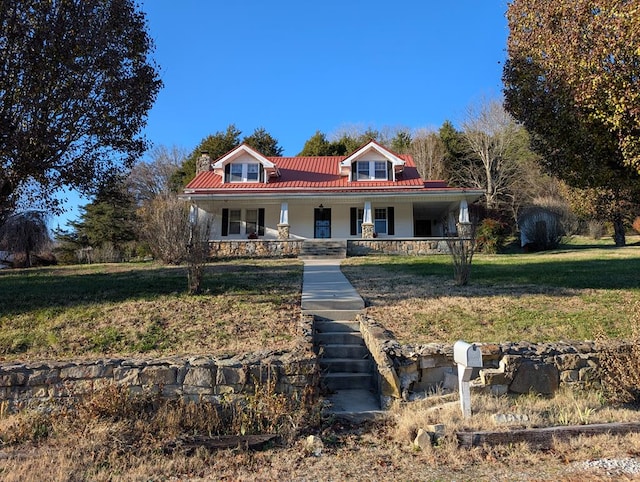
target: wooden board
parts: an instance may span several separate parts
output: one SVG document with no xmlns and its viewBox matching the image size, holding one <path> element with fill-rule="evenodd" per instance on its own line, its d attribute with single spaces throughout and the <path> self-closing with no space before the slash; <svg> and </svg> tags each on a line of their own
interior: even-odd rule
<svg viewBox="0 0 640 482">
<path fill-rule="evenodd" d="M 237 436 L 233 435 L 225 436 L 199 436 L 183 437 L 171 442 L 165 446 L 165 451 L 168 452 L 179 450 L 191 451 L 199 447 L 204 447 L 211 450 L 215 450 L 231 448 L 241 448 L 245 449 L 254 448 L 258 448 L 278 437 L 274 434 L 257 434 L 255 435 Z"/>
<path fill-rule="evenodd" d="M 537 448 L 551 448 L 554 439 L 565 439 L 582 435 L 592 435 L 603 434 L 622 435 L 633 432 L 640 432 L 640 422 L 628 422 L 626 423 L 613 423 L 571 426 L 563 426 L 527 429 L 519 429 L 508 431 L 492 431 L 460 432 L 456 433 L 459 445 L 466 447 L 480 446 L 485 444 L 492 445 L 526 442 Z"/>
</svg>

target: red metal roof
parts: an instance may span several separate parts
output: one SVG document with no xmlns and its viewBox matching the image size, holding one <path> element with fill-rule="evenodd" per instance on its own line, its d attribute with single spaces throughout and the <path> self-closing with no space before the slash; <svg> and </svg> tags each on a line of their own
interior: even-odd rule
<svg viewBox="0 0 640 482">
<path fill-rule="evenodd" d="M 393 191 L 403 191 L 409 189 L 444 189 L 449 187 L 444 181 L 424 181 L 420 176 L 410 155 L 397 155 L 406 162 L 403 172 L 396 175 L 396 181 L 351 181 L 349 177 L 340 175 L 340 164 L 348 156 L 326 156 L 272 157 L 267 158 L 276 165 L 280 175 L 279 177 L 270 177 L 267 183 L 223 183 L 221 176 L 211 171 L 200 172 L 184 189 L 192 193 L 203 192 L 230 192 L 239 193 L 243 191 L 261 192 L 294 191 L 298 189 L 311 190 L 315 189 L 328 190 L 334 190 L 338 192 L 352 192 L 364 189 L 379 189 Z"/>
</svg>

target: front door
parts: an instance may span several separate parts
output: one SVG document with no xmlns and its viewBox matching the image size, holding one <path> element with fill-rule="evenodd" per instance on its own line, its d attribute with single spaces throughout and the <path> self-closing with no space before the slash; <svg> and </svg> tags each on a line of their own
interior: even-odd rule
<svg viewBox="0 0 640 482">
<path fill-rule="evenodd" d="M 314 238 L 331 238 L 331 208 L 314 208 Z"/>
</svg>

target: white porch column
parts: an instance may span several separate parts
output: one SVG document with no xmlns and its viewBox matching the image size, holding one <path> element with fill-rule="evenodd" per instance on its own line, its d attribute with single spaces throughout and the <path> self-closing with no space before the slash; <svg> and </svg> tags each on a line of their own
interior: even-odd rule
<svg viewBox="0 0 640 482">
<path fill-rule="evenodd" d="M 279 224 L 287 224 L 288 226 L 288 203 L 286 202 L 282 202 L 281 205 L 280 213 Z"/>
<path fill-rule="evenodd" d="M 460 200 L 460 208 L 457 225 L 456 225 L 458 236 L 462 238 L 471 238 L 473 235 L 473 228 L 469 216 L 468 205 L 466 199 Z"/>
<path fill-rule="evenodd" d="M 362 238 L 368 239 L 372 239 L 374 236 L 374 223 L 373 223 L 371 203 L 370 201 L 365 201 L 364 206 L 362 228 Z"/>
<path fill-rule="evenodd" d="M 282 202 L 280 212 L 279 222 L 277 226 L 278 230 L 278 239 L 288 239 L 290 236 L 290 227 L 288 221 L 288 202 Z"/>
</svg>

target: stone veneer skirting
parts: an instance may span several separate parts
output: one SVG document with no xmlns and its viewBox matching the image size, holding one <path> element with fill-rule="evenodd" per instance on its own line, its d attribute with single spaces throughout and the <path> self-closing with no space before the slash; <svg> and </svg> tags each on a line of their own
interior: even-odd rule
<svg viewBox="0 0 640 482">
<path fill-rule="evenodd" d="M 207 356 L 173 357 L 154 359 L 105 359 L 82 361 L 11 363 L 0 363 L 0 401 L 6 404 L 9 410 L 52 403 L 61 403 L 74 400 L 97 391 L 109 385 L 127 386 L 132 393 L 153 393 L 171 399 L 218 402 L 222 397 L 239 397 L 253 393 L 257 385 L 271 384 L 277 393 L 296 394 L 318 387 L 319 371 L 317 360 L 312 348 L 312 317 L 303 316 L 300 325 L 301 334 L 297 349 L 287 352 L 264 351 L 233 356 Z"/>
<path fill-rule="evenodd" d="M 304 240 L 296 239 L 256 239 L 254 240 L 221 240 L 209 241 L 210 255 L 213 259 L 243 258 L 298 257 Z M 347 239 L 347 256 L 362 256 L 370 254 L 409 255 L 418 256 L 422 255 L 449 254 L 446 238 L 425 238 L 421 239 L 408 238 L 404 239 Z"/>
</svg>

